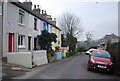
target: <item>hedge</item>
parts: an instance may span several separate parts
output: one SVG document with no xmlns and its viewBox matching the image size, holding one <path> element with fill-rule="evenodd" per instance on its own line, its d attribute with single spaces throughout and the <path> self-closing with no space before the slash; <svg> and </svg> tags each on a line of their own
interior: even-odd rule
<svg viewBox="0 0 120 81">
<path fill-rule="evenodd" d="M 116 72 L 120 74 L 120 42 L 117 43 L 108 43 L 107 48 L 106 50 L 110 53 L 114 60 L 113 59 L 114 67 L 115 72 Z"/>
</svg>

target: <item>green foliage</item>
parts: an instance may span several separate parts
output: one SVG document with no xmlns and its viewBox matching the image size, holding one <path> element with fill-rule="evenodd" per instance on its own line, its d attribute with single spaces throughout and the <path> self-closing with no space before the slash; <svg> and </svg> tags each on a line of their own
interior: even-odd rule
<svg viewBox="0 0 120 81">
<path fill-rule="evenodd" d="M 48 50 L 47 48 L 47 54 L 50 54 L 52 56 L 56 55 L 55 54 L 54 50 L 51 49 L 53 48 L 49 48 Z"/>
<path fill-rule="evenodd" d="M 38 39 L 38 43 L 40 47 L 41 45 L 41 49 L 45 50 L 50 48 L 51 47 L 51 43 L 54 42 L 56 43 L 57 42 L 56 37 L 57 39 L 57 35 L 53 33 L 49 33 L 47 30 L 43 30 L 45 31 L 42 31 L 42 35 L 38 35 L 37 37 Z"/>
<path fill-rule="evenodd" d="M 61 37 L 62 44 L 60 45 L 63 47 L 67 47 L 68 46 L 66 38 L 65 39 L 64 34 L 62 34 Z"/>
<path fill-rule="evenodd" d="M 84 52 L 85 51 L 85 47 L 77 47 L 76 50 L 78 52 Z"/>
<path fill-rule="evenodd" d="M 119 71 L 120 73 L 120 42 L 118 43 L 110 43 L 110 41 L 107 45 L 107 49 L 106 49 L 111 55 L 114 59 L 115 69 Z"/>
<path fill-rule="evenodd" d="M 75 51 L 77 40 L 77 38 L 70 34 L 67 34 L 66 38 L 64 38 L 63 34 L 62 37 L 62 46 L 64 47 L 69 46 L 69 50 L 73 52 Z"/>
<path fill-rule="evenodd" d="M 77 40 L 77 38 L 69 34 L 67 34 L 67 39 L 66 37 L 67 44 L 69 47 L 70 51 L 75 51 Z"/>
<path fill-rule="evenodd" d="M 55 52 L 59 52 L 60 51 L 60 47 L 58 46 L 55 47 Z"/>
</svg>

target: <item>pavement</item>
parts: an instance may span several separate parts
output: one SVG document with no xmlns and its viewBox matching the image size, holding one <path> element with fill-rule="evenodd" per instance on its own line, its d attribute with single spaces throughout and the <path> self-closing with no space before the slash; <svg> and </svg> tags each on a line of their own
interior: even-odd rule
<svg viewBox="0 0 120 81">
<path fill-rule="evenodd" d="M 19 65 L 8 63 L 3 62 L 2 65 L 2 66 L 0 66 L 1 67 L 2 67 L 2 73 L 1 72 L 0 75 L 2 74 L 2 80 L 3 79 L 14 79 L 12 78 L 20 76 L 25 75 L 25 73 L 29 71 L 31 69 L 28 69 L 25 67 Z"/>
</svg>

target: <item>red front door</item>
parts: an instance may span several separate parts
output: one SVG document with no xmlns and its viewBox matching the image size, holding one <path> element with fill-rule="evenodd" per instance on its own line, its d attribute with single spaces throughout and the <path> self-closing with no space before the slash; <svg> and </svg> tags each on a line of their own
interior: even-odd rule
<svg viewBox="0 0 120 81">
<path fill-rule="evenodd" d="M 11 33 L 9 33 L 9 37 L 7 38 L 9 38 L 8 42 L 9 46 L 8 47 L 8 51 L 11 52 L 13 51 L 13 34 Z"/>
</svg>

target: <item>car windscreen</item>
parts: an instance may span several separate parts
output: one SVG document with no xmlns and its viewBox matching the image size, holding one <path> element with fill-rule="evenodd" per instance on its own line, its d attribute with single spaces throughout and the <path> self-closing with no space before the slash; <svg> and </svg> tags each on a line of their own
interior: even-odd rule
<svg viewBox="0 0 120 81">
<path fill-rule="evenodd" d="M 97 57 L 107 58 L 111 58 L 110 54 L 108 52 L 100 51 L 94 51 L 92 54 L 92 56 Z"/>
</svg>

